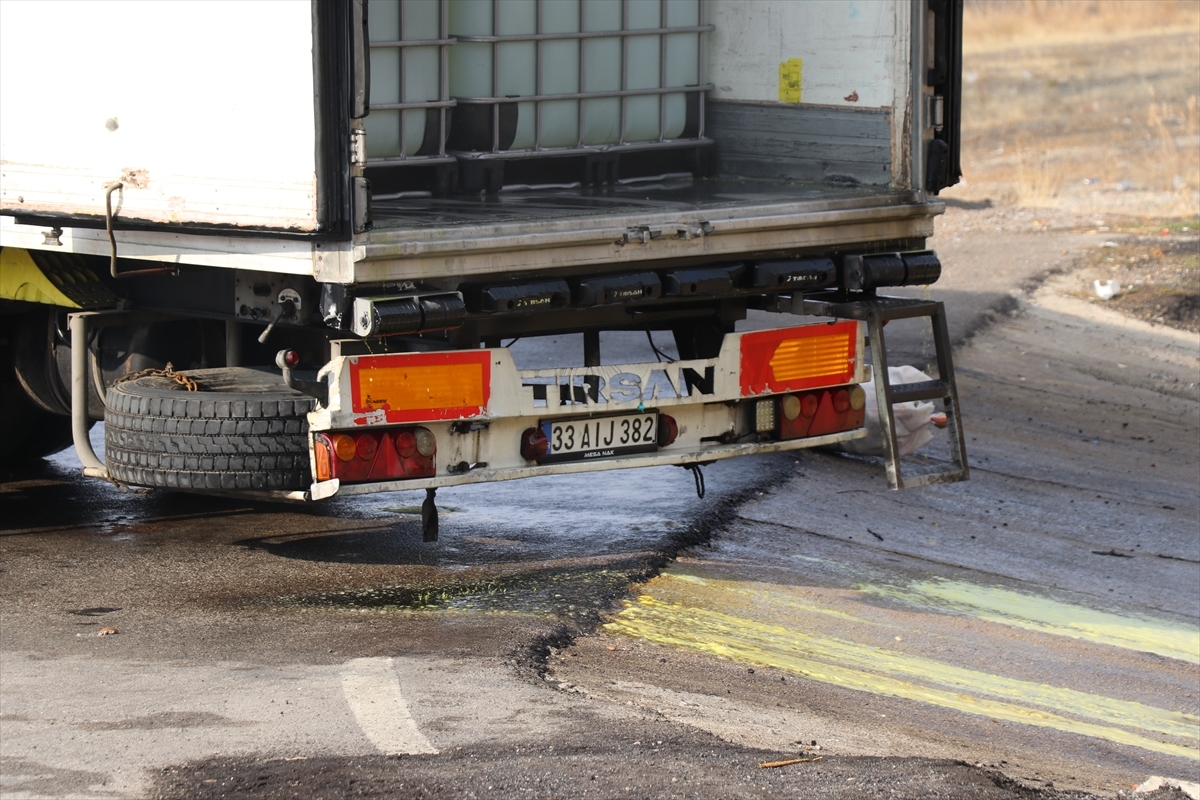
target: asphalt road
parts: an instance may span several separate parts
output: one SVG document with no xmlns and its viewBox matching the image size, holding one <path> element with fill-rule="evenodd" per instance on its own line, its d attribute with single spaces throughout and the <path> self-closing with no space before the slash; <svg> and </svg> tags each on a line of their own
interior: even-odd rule
<svg viewBox="0 0 1200 800">
<path fill-rule="evenodd" d="M 0 530 L 0 797 L 920 797 L 983 798 L 1115 796 L 1155 774 L 1192 781 L 1200 770 L 1200 510 L 1197 493 L 1200 412 L 1195 339 L 1109 317 L 1039 282 L 1095 236 L 964 229 L 972 212 L 955 211 L 937 244 L 949 272 L 931 294 L 947 298 L 955 338 L 968 341 L 956 355 L 973 471 L 970 483 L 890 493 L 877 463 L 814 452 L 719 462 L 706 470 L 708 495 L 697 500 L 689 472 L 668 468 L 556 477 L 440 491 L 441 541 L 420 542 L 417 492 L 339 500 L 307 509 L 165 494 L 140 496 L 76 477 L 71 454 L 56 456 L 37 474 L 3 478 Z M 923 363 L 922 330 L 888 329 L 894 363 Z M 652 358 L 643 337 L 606 337 L 603 348 L 630 360 Z M 518 360 L 537 355 L 527 347 L 574 348 L 566 340 L 514 345 Z"/>
</svg>

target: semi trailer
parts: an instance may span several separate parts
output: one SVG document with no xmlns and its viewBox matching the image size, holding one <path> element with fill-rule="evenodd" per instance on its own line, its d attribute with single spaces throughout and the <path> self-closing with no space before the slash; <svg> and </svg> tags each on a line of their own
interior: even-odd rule
<svg viewBox="0 0 1200 800">
<path fill-rule="evenodd" d="M 88 476 L 134 486 L 308 501 L 367 492 L 426 489 L 527 476 L 670 464 L 692 468 L 732 456 L 838 444 L 864 435 L 864 382 L 873 374 L 891 487 L 966 479 L 968 472 L 942 304 L 887 296 L 888 287 L 932 284 L 942 265 L 925 244 L 943 207 L 936 194 L 958 180 L 962 0 L 246 0 L 238 1 L 0 3 L 0 305 L 5 464 L 75 446 Z M 947 416 L 951 458 L 940 468 L 902 475 L 891 426 L 892 404 L 910 400 L 941 402 Z M 937 352 L 938 377 L 917 385 L 889 386 L 883 324 L 901 317 L 929 317 Z M 602 335 L 623 330 L 672 342 L 676 356 L 635 364 L 601 350 Z M 508 345 L 520 337 L 579 342 L 535 363 L 518 363 Z M 104 425 L 104 460 L 94 453 L 88 428 Z"/>
</svg>

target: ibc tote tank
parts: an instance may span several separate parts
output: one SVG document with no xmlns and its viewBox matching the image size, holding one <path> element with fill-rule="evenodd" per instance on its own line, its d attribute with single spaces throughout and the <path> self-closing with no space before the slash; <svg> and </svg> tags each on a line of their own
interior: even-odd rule
<svg viewBox="0 0 1200 800">
<path fill-rule="evenodd" d="M 467 150 L 516 152 L 656 142 L 684 137 L 688 121 L 688 94 L 660 92 L 660 88 L 693 87 L 692 104 L 698 103 L 700 72 L 700 0 L 449 0 L 449 34 L 458 40 L 449 53 L 449 95 L 456 100 L 452 146 Z M 493 128 L 498 115 L 500 123 L 498 137 Z"/>
<path fill-rule="evenodd" d="M 445 0 L 370 0 L 368 18 L 370 49 L 370 114 L 363 120 L 367 136 L 367 154 L 370 161 L 401 160 L 412 157 L 437 155 L 442 149 L 444 134 L 441 109 L 453 104 L 445 99 L 443 53 L 449 42 L 444 35 Z"/>
</svg>

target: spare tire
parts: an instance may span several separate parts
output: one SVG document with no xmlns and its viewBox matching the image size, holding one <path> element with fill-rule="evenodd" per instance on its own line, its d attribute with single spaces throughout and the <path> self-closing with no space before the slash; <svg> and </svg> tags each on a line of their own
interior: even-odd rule
<svg viewBox="0 0 1200 800">
<path fill-rule="evenodd" d="M 313 409 L 315 400 L 288 387 L 280 374 L 266 368 L 192 369 L 185 374 L 200 387 L 194 391 L 164 375 L 147 375 L 114 383 L 106 393 L 105 460 L 109 476 L 122 483 L 159 488 L 206 490 L 292 490 L 308 488 L 311 482 L 307 413 Z"/>
</svg>

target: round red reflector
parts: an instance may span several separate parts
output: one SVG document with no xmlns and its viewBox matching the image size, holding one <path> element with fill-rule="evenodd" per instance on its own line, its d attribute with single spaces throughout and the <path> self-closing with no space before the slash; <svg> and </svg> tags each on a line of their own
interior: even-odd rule
<svg viewBox="0 0 1200 800">
<path fill-rule="evenodd" d="M 284 362 L 290 369 L 299 366 L 301 359 L 300 354 L 294 350 L 287 350 L 284 355 Z"/>
<path fill-rule="evenodd" d="M 377 449 L 377 442 L 374 437 L 368 434 L 363 434 L 356 437 L 356 453 L 357 457 L 363 460 L 371 460 L 375 456 Z"/>
<path fill-rule="evenodd" d="M 810 418 L 814 416 L 818 408 L 819 402 L 817 396 L 813 394 L 805 394 L 800 399 L 800 413 L 806 418 Z"/>
<path fill-rule="evenodd" d="M 549 441 L 545 433 L 539 428 L 528 428 L 522 433 L 520 449 L 522 457 L 529 461 L 538 461 L 549 453 Z"/>
<path fill-rule="evenodd" d="M 679 428 L 676 420 L 672 417 L 662 413 L 659 417 L 659 425 L 657 435 L 657 443 L 659 447 L 666 447 L 673 443 L 676 439 L 679 432 Z"/>
<path fill-rule="evenodd" d="M 402 430 L 395 435 L 395 446 L 400 456 L 404 458 L 408 458 L 414 455 L 417 450 L 417 443 L 416 438 L 412 432 L 408 430 Z"/>
<path fill-rule="evenodd" d="M 342 461 L 350 461 L 356 456 L 357 445 L 353 437 L 345 434 L 335 434 L 332 438 L 332 442 L 335 455 Z"/>
<path fill-rule="evenodd" d="M 833 405 L 836 412 L 840 414 L 848 410 L 851 404 L 849 392 L 844 389 L 840 389 L 833 393 Z"/>
<path fill-rule="evenodd" d="M 416 441 L 416 446 L 418 453 L 422 456 L 427 458 L 433 456 L 436 452 L 436 440 L 433 434 L 428 430 L 424 428 L 417 428 L 414 433 Z"/>
</svg>

